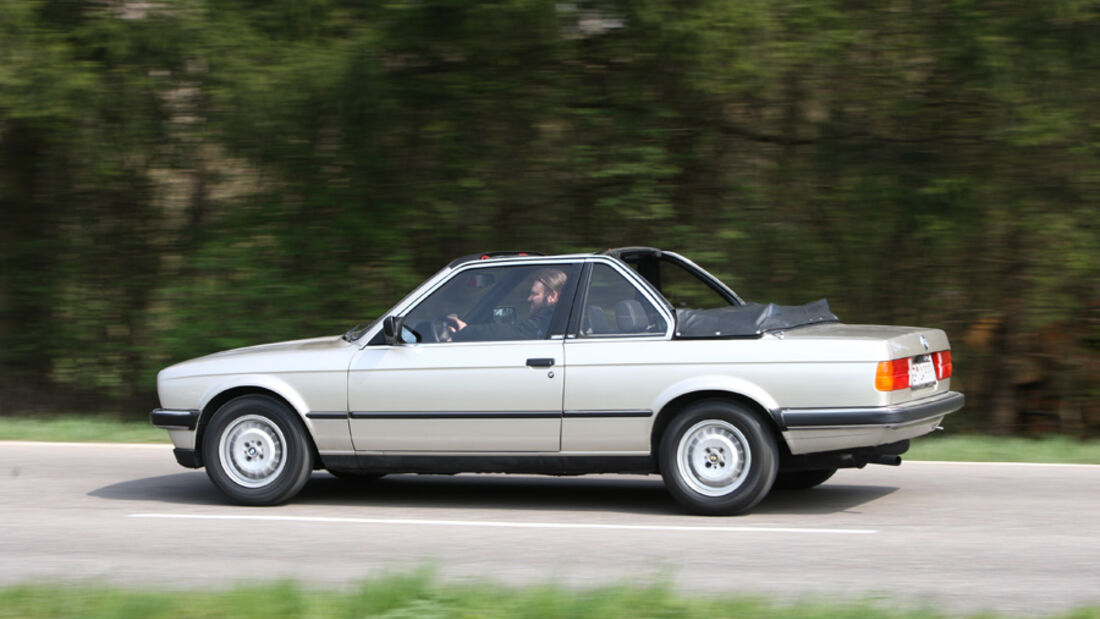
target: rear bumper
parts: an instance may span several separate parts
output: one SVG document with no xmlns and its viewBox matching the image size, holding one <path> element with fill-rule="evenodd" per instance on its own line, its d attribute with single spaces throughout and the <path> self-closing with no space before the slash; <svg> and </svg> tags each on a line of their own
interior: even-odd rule
<svg viewBox="0 0 1100 619">
<path fill-rule="evenodd" d="M 965 401 L 963 394 L 951 391 L 940 395 L 903 404 L 880 407 L 790 409 L 779 410 L 776 417 L 781 425 L 783 437 L 793 455 L 880 445 L 906 440 L 931 432 L 937 427 L 946 415 L 961 409 Z"/>
</svg>

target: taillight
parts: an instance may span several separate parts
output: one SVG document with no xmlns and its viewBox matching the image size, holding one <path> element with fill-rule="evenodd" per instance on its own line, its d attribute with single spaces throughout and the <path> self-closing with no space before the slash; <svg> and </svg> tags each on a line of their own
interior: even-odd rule
<svg viewBox="0 0 1100 619">
<path fill-rule="evenodd" d="M 952 376 L 953 370 L 952 358 L 950 349 L 933 354 L 933 358 L 936 370 L 937 380 L 943 380 Z"/>
<path fill-rule="evenodd" d="M 910 362 L 908 358 L 884 361 L 878 364 L 876 373 L 875 386 L 877 390 L 884 391 L 890 391 L 908 388 L 910 384 L 909 366 Z"/>
</svg>

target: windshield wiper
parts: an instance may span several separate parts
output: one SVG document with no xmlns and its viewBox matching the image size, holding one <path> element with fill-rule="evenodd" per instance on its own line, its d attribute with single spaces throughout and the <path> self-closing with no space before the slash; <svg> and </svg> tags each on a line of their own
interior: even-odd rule
<svg viewBox="0 0 1100 619">
<path fill-rule="evenodd" d="M 371 327 L 375 321 L 370 321 L 364 325 L 365 324 L 359 323 L 357 324 L 342 335 L 342 339 L 348 342 L 350 342 L 360 339 Z"/>
</svg>

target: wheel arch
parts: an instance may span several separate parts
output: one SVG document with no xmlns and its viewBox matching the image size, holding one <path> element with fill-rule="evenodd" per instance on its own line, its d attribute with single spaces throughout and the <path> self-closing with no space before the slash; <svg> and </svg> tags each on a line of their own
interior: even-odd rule
<svg viewBox="0 0 1100 619">
<path fill-rule="evenodd" d="M 785 448 L 785 442 L 782 437 L 781 428 L 771 411 L 756 399 L 740 392 L 724 389 L 710 388 L 687 392 L 676 397 L 664 404 L 657 415 L 651 430 L 650 445 L 651 453 L 657 454 L 665 430 L 674 418 L 683 411 L 697 402 L 710 399 L 719 399 L 741 404 L 753 412 L 761 422 L 772 434 L 777 446 L 782 452 Z"/>
<path fill-rule="evenodd" d="M 249 395 L 255 395 L 268 397 L 286 406 L 289 410 L 294 412 L 300 427 L 310 447 L 312 463 L 315 468 L 320 461 L 320 456 L 311 429 L 304 421 L 301 410 L 279 392 L 271 388 L 257 385 L 240 385 L 225 389 L 213 395 L 208 400 L 201 410 L 196 430 L 195 443 L 196 460 L 200 467 L 205 465 L 202 447 L 205 432 L 211 418 L 225 404 L 239 397 Z"/>
</svg>

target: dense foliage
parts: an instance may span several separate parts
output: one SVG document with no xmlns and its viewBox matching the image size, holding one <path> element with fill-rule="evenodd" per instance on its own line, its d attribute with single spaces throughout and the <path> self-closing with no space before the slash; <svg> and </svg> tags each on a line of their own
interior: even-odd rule
<svg viewBox="0 0 1100 619">
<path fill-rule="evenodd" d="M 1082 0 L 737 1 L 341 0 L 154 1 L 6 0 L 0 4 L 0 405 L 4 410 L 112 408 L 140 416 L 154 404 L 154 371 L 173 361 L 236 345 L 339 332 L 381 311 L 453 256 L 489 249 L 519 248 L 558 252 L 642 243 L 680 250 L 720 275 L 751 300 L 799 303 L 826 296 L 846 322 L 914 323 L 945 328 L 955 343 L 956 382 L 970 398 L 957 423 L 1013 431 L 1051 429 L 1076 434 L 1100 431 L 1100 60 L 1100 4 Z"/>
</svg>

